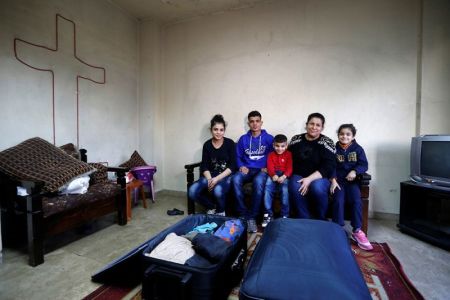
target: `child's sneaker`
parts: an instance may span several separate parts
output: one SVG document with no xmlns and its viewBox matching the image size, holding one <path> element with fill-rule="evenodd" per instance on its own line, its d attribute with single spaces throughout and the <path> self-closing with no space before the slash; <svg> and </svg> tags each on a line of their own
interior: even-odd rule
<svg viewBox="0 0 450 300">
<path fill-rule="evenodd" d="M 215 215 L 222 216 L 226 216 L 225 211 L 221 212 L 216 212 Z"/>
<path fill-rule="evenodd" d="M 264 214 L 264 216 L 263 221 L 261 226 L 264 228 L 270 223 L 271 219 L 272 218 L 268 215 L 270 214 Z"/>
<path fill-rule="evenodd" d="M 355 232 L 353 232 L 351 236 L 353 240 L 357 242 L 358 245 L 361 249 L 369 251 L 373 249 L 373 247 L 363 231 L 359 229 Z"/>
<path fill-rule="evenodd" d="M 209 209 L 209 211 L 208 209 L 206 213 L 212 215 L 216 214 L 216 209 Z"/>
</svg>

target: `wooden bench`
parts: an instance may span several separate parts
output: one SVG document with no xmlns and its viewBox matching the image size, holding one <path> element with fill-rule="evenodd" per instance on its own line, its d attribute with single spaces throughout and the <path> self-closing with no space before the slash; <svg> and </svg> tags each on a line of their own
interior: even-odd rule
<svg viewBox="0 0 450 300">
<path fill-rule="evenodd" d="M 0 172 L 0 188 L 2 192 L 0 196 L 2 238 L 4 247 L 16 247 L 26 242 L 29 256 L 29 265 L 36 266 L 44 262 L 44 240 L 48 237 L 56 235 L 78 227 L 89 222 L 111 213 L 117 213 L 117 223 L 125 226 L 127 222 L 126 209 L 125 176 L 126 168 L 108 167 L 107 171 L 117 173 L 117 183 L 113 182 L 98 183 L 90 185 L 87 193 L 79 195 L 62 195 L 42 192 L 42 183 L 26 181 L 15 181 L 6 175 Z M 27 189 L 28 196 L 17 196 L 17 186 L 21 186 Z M 85 163 L 87 159 L 86 150 L 81 149 L 81 158 Z M 49 210 L 49 206 L 54 207 Z"/>
<path fill-rule="evenodd" d="M 369 186 L 371 178 L 371 174 L 365 173 L 358 176 L 359 183 L 361 192 L 362 210 L 362 229 L 367 235 L 368 225 L 368 219 L 369 197 L 370 188 Z M 190 186 L 194 183 L 195 180 L 199 178 L 200 174 L 196 176 L 195 171 L 197 168 L 199 173 L 200 162 L 196 163 L 190 164 L 185 165 L 186 172 L 187 190 L 188 191 Z M 189 199 L 188 192 L 187 194 L 187 200 L 188 214 L 192 214 L 195 213 L 195 202 Z M 251 189 L 251 184 L 247 184 L 244 188 L 247 192 Z M 232 191 L 229 195 L 232 199 L 233 203 L 235 203 L 235 198 Z M 350 219 L 350 215 L 346 209 L 345 216 L 346 220 Z M 331 210 L 329 207 L 328 216 L 331 216 Z M 274 201 L 274 203 L 279 203 L 279 201 Z M 331 202 L 331 196 L 330 199 Z"/>
</svg>

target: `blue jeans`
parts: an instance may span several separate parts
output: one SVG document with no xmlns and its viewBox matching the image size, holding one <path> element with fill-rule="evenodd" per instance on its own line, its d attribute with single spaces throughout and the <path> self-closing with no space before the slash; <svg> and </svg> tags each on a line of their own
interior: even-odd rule
<svg viewBox="0 0 450 300">
<path fill-rule="evenodd" d="M 246 175 L 241 172 L 238 172 L 233 176 L 232 181 L 235 193 L 237 203 L 236 204 L 236 209 L 239 216 L 248 219 L 253 219 L 257 217 L 260 211 L 261 206 L 263 198 L 264 191 L 266 180 L 268 176 L 267 173 L 263 172 L 259 169 L 249 169 L 249 171 Z M 247 209 L 244 198 L 245 196 L 243 190 L 243 184 L 252 181 L 252 190 L 251 205 L 250 209 Z"/>
<path fill-rule="evenodd" d="M 265 213 L 269 214 L 269 216 L 273 216 L 272 204 L 274 195 L 276 192 L 280 192 L 281 208 L 281 217 L 289 217 L 289 195 L 288 186 L 289 180 L 287 179 L 284 180 L 283 183 L 274 182 L 270 176 L 268 176 L 265 187 L 264 201 Z"/>
<path fill-rule="evenodd" d="M 205 192 L 208 188 L 208 180 L 204 177 L 202 177 L 197 181 L 192 184 L 189 189 L 189 198 L 191 201 L 195 201 L 201 204 L 208 209 L 212 209 L 216 208 L 216 212 L 221 212 L 225 211 L 226 200 L 226 196 L 230 188 L 231 184 L 231 176 L 227 176 L 218 182 L 214 188 L 213 187 L 212 193 L 216 201 L 217 206 Z"/>
<path fill-rule="evenodd" d="M 358 183 L 352 182 L 342 182 L 338 181 L 339 185 L 341 189 L 336 188 L 333 196 L 332 211 L 332 221 L 344 227 L 344 208 L 345 204 L 349 205 L 351 210 L 351 225 L 353 228 L 353 230 L 360 229 L 362 225 L 362 205 L 360 189 Z"/>
<path fill-rule="evenodd" d="M 321 178 L 313 181 L 310 185 L 307 194 L 303 196 L 299 191 L 301 184 L 297 182 L 303 177 L 297 175 L 292 175 L 289 181 L 289 192 L 291 199 L 291 201 L 295 208 L 297 212 L 298 218 L 311 218 L 308 206 L 308 202 L 313 202 L 314 207 L 316 208 L 318 219 L 326 220 L 326 213 L 328 206 L 328 194 L 330 183 L 328 179 Z"/>
</svg>

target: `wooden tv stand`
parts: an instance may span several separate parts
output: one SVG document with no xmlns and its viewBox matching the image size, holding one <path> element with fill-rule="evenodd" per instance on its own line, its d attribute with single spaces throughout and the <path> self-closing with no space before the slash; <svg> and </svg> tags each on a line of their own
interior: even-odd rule
<svg viewBox="0 0 450 300">
<path fill-rule="evenodd" d="M 438 186 L 431 184 L 420 184 L 410 181 L 400 182 L 401 191 L 400 198 L 400 218 L 398 226 L 401 231 L 448 250 L 450 250 L 450 188 Z"/>
</svg>

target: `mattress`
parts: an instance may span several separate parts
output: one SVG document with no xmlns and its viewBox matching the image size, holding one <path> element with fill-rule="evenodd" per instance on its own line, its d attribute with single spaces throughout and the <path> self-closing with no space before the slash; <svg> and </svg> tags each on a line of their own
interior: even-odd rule
<svg viewBox="0 0 450 300">
<path fill-rule="evenodd" d="M 277 219 L 268 225 L 249 262 L 240 291 L 240 299 L 371 299 L 369 291 L 354 257 L 345 232 L 340 226 L 330 222 L 317 220 L 295 219 Z"/>
</svg>

